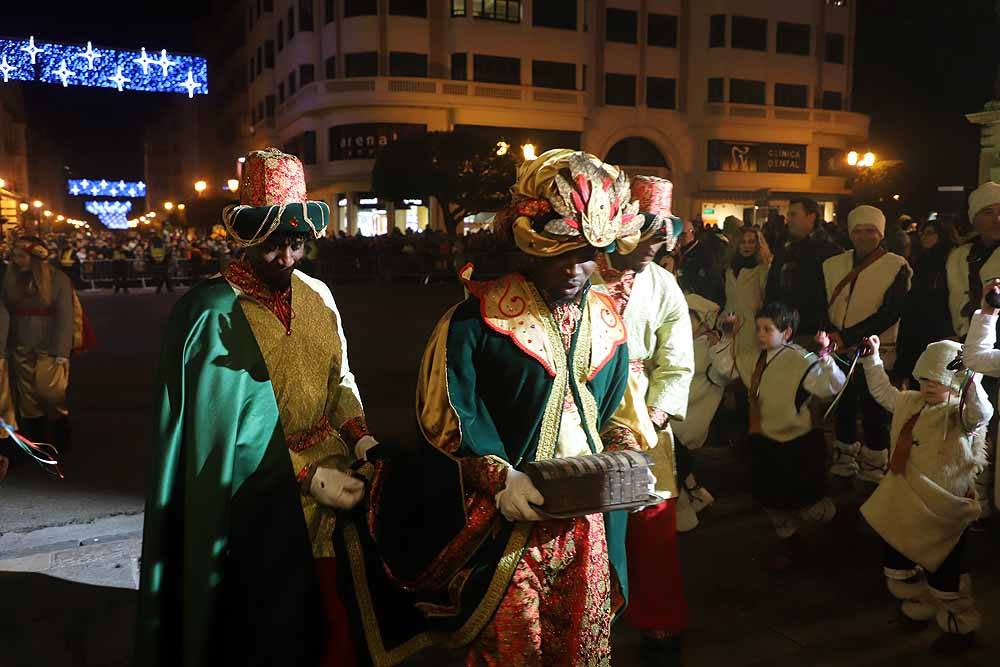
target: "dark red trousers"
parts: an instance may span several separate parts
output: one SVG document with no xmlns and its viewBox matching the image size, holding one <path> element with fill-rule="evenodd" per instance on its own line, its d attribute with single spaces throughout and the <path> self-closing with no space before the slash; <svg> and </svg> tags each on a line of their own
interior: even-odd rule
<svg viewBox="0 0 1000 667">
<path fill-rule="evenodd" d="M 680 634 L 688 627 L 688 609 L 681 578 L 676 525 L 676 500 L 673 499 L 629 516 L 626 546 L 628 563 L 629 599 L 625 614 L 626 622 L 640 630 L 658 635 L 673 636 Z"/>
<path fill-rule="evenodd" d="M 335 558 L 320 558 L 315 560 L 320 589 L 322 593 L 326 615 L 326 624 L 327 640 L 319 667 L 354 667 L 357 663 L 355 648 L 347 612 L 338 595 Z"/>
</svg>

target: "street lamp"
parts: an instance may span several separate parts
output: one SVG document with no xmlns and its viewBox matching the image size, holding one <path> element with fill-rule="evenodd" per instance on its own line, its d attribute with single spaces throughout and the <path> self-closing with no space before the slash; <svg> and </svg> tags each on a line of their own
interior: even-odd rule
<svg viewBox="0 0 1000 667">
<path fill-rule="evenodd" d="M 850 151 L 847 156 L 847 163 L 851 166 L 855 166 L 859 168 L 868 168 L 873 167 L 876 161 L 876 157 L 874 153 L 870 152 L 866 152 L 863 156 L 856 151 Z"/>
<path fill-rule="evenodd" d="M 497 146 L 496 155 L 499 156 L 503 156 L 507 154 L 509 150 L 510 146 L 507 142 L 503 141 L 499 141 L 496 146 Z"/>
<path fill-rule="evenodd" d="M 65 217 L 61 214 L 57 216 L 56 220 L 60 222 L 64 221 L 65 219 Z"/>
<path fill-rule="evenodd" d="M 29 204 L 26 202 L 21 202 L 18 206 L 19 209 L 22 213 L 27 211 L 29 208 Z"/>
<path fill-rule="evenodd" d="M 235 179 L 229 179 L 227 182 L 228 189 L 233 192 L 238 191 L 240 185 L 239 180 Z"/>
<path fill-rule="evenodd" d="M 43 207 L 43 203 L 39 200 L 34 200 L 32 204 L 34 208 L 38 209 Z"/>
<path fill-rule="evenodd" d="M 177 209 L 180 211 L 186 210 L 185 209 L 186 207 L 184 203 L 181 203 L 177 205 Z"/>
<path fill-rule="evenodd" d="M 52 217 L 53 213 L 49 210 L 45 210 L 43 213 L 43 215 L 47 218 Z"/>
<path fill-rule="evenodd" d="M 522 154 L 525 161 L 535 160 L 537 158 L 535 145 L 531 143 L 527 143 L 521 146 Z"/>
<path fill-rule="evenodd" d="M 197 192 L 199 196 L 205 191 L 207 187 L 207 183 L 203 180 L 199 180 L 194 183 L 194 188 L 196 192 Z"/>
<path fill-rule="evenodd" d="M 168 201 L 163 204 L 163 208 L 167 211 L 171 211 L 174 207 L 174 203 L 170 201 Z"/>
<path fill-rule="evenodd" d="M 5 188 L 6 186 L 6 181 L 2 178 L 0 178 L 0 188 Z"/>
<path fill-rule="evenodd" d="M 155 211 L 150 211 L 152 212 L 148 212 L 146 215 L 147 218 L 155 218 L 157 214 L 156 215 Z"/>
</svg>

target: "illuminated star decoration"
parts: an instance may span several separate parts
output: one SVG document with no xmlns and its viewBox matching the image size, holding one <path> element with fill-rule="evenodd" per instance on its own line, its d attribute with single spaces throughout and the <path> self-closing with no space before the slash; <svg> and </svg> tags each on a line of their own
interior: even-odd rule
<svg viewBox="0 0 1000 667">
<path fill-rule="evenodd" d="M 145 47 L 141 47 L 141 57 L 132 60 L 141 66 L 144 74 L 148 74 L 148 69 L 149 65 L 157 63 L 155 59 L 151 58 L 147 55 Z"/>
<path fill-rule="evenodd" d="M 168 58 L 167 53 L 164 48 L 161 52 L 161 56 L 157 64 L 162 68 L 162 74 L 165 78 L 168 75 L 170 67 L 176 64 L 176 61 L 173 61 Z"/>
<path fill-rule="evenodd" d="M 7 58 L 5 53 L 0 61 L 0 73 L 2 73 L 4 83 L 9 82 L 9 73 L 17 69 L 8 63 Z"/>
<path fill-rule="evenodd" d="M 189 98 L 193 98 L 195 89 L 196 91 L 200 86 L 200 84 L 196 83 L 193 78 L 193 74 L 192 70 L 188 70 L 187 80 L 181 85 L 186 88 L 188 92 Z"/>
<path fill-rule="evenodd" d="M 111 197 L 127 195 L 131 198 L 145 197 L 146 184 L 141 181 L 128 181 L 120 180 L 115 182 L 104 179 L 97 180 L 91 179 L 67 179 L 68 193 L 74 196 L 98 196 Z"/>
<path fill-rule="evenodd" d="M 63 87 L 68 87 L 68 77 L 75 76 L 75 72 L 67 68 L 66 60 L 65 59 L 61 61 L 59 69 L 55 71 L 56 76 L 57 76 L 61 79 Z"/>
<path fill-rule="evenodd" d="M 108 77 L 110 81 L 111 81 L 117 84 L 117 90 L 122 93 L 124 84 L 130 82 L 131 79 L 124 77 L 122 73 L 123 67 L 118 65 L 117 71 L 115 76 Z"/>
<path fill-rule="evenodd" d="M 94 60 L 102 58 L 103 56 L 93 50 L 92 44 L 89 40 L 87 43 L 87 50 L 80 56 L 88 61 L 88 70 L 94 70 Z"/>
<path fill-rule="evenodd" d="M 128 229 L 127 213 L 132 210 L 132 204 L 130 201 L 116 200 L 111 201 L 89 201 L 85 203 L 85 209 L 90 213 L 97 216 L 103 225 L 109 229 Z"/>
<path fill-rule="evenodd" d="M 28 46 L 21 47 L 21 50 L 27 52 L 30 57 L 32 66 L 36 64 L 36 60 L 37 54 L 42 52 L 43 49 L 36 47 L 34 41 L 34 37 L 30 36 L 29 42 Z"/>
</svg>

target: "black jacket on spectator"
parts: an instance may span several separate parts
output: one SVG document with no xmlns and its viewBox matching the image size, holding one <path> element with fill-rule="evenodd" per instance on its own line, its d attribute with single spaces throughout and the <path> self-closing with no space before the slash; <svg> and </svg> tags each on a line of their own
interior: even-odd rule
<svg viewBox="0 0 1000 667">
<path fill-rule="evenodd" d="M 954 336 L 948 298 L 946 261 L 953 246 L 942 241 L 928 251 L 922 252 L 915 260 L 911 289 L 904 301 L 897 340 L 897 355 L 893 370 L 901 377 L 909 377 L 920 354 L 931 343 Z"/>
<path fill-rule="evenodd" d="M 680 249 L 677 257 L 678 275 L 678 283 L 684 292 L 697 294 L 722 306 L 725 300 L 725 291 L 723 261 L 725 243 L 715 234 L 705 230 L 694 242 Z"/>
<path fill-rule="evenodd" d="M 842 252 L 842 248 L 829 239 L 818 223 L 811 234 L 804 239 L 798 240 L 789 238 L 783 247 L 777 248 L 768 274 L 765 302 L 779 301 L 798 310 L 801 319 L 796 335 L 813 335 L 826 319 L 826 293 L 822 265 L 825 260 Z"/>
</svg>

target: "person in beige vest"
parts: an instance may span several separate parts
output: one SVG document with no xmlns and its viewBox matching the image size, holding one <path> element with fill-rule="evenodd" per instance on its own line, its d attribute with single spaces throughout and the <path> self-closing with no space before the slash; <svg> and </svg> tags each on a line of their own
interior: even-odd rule
<svg viewBox="0 0 1000 667">
<path fill-rule="evenodd" d="M 756 315 L 755 323 L 758 348 L 747 353 L 733 353 L 732 338 L 736 318 L 730 315 L 722 320 L 723 339 L 712 349 L 709 376 L 716 384 L 724 385 L 739 376 L 749 391 L 749 430 L 748 447 L 751 459 L 751 483 L 753 499 L 764 508 L 775 529 L 778 542 L 768 565 L 771 570 L 783 571 L 804 557 L 804 546 L 799 537 L 799 529 L 809 523 L 827 523 L 835 517 L 836 507 L 826 493 L 826 446 L 822 431 L 813 426 L 809 403 L 812 397 L 831 399 L 844 385 L 844 376 L 835 363 L 829 338 L 824 331 L 816 332 L 815 339 L 821 350 L 819 355 L 807 353 L 805 349 L 790 343 L 798 324 L 798 312 L 775 301 L 765 305 Z"/>
<path fill-rule="evenodd" d="M 830 334 L 840 355 L 850 360 L 864 336 L 877 335 L 881 337 L 885 357 L 890 367 L 894 355 L 896 335 L 900 316 L 910 284 L 911 270 L 903 257 L 887 251 L 881 246 L 885 228 L 885 215 L 875 207 L 863 205 L 851 211 L 848 217 L 848 230 L 854 249 L 827 259 L 823 264 Z M 844 390 L 836 409 L 834 457 L 830 472 L 845 479 L 854 477 L 877 484 L 884 476 L 888 460 L 888 439 L 886 414 L 871 396 L 863 374 L 855 373 Z M 860 409 L 864 434 L 864 447 L 857 440 L 857 418 Z"/>
<path fill-rule="evenodd" d="M 771 252 L 763 235 L 757 227 L 742 227 L 735 244 L 737 249 L 731 257 L 725 273 L 725 288 L 726 302 L 723 312 L 736 314 L 740 322 L 749 326 L 742 326 L 736 334 L 736 344 L 739 351 L 751 350 L 756 347 L 756 335 L 752 323 L 755 315 L 764 303 L 767 278 L 772 258 Z"/>
<path fill-rule="evenodd" d="M 917 360 L 912 374 L 919 381 L 920 391 L 900 391 L 891 385 L 879 355 L 879 336 L 868 338 L 864 369 L 873 397 L 892 414 L 891 440 L 892 460 L 889 472 L 860 511 L 884 543 L 883 569 L 890 593 L 902 601 L 901 612 L 905 625 L 919 625 L 935 619 L 944 634 L 931 645 L 932 654 L 959 655 L 972 646 L 982 620 L 973 600 L 971 578 L 963 566 L 964 534 L 969 525 L 979 516 L 980 508 L 976 500 L 975 479 L 986 463 L 985 430 L 993 410 L 977 376 L 964 371 L 961 345 L 948 339 L 930 344 Z"/>
<path fill-rule="evenodd" d="M 976 233 L 975 239 L 952 250 L 946 264 L 949 304 L 954 330 L 961 341 L 969 330 L 971 318 L 979 303 L 984 292 L 983 285 L 1000 276 L 1000 183 L 990 181 L 983 184 L 970 194 L 968 214 Z M 977 481 L 983 520 L 991 515 L 994 508 L 989 500 L 996 481 L 992 461 L 983 471 Z M 986 377 L 983 383 L 987 393 L 994 402 L 997 398 L 1000 385 L 995 377 Z M 991 454 L 995 454 L 997 435 L 997 417 L 996 413 L 988 428 Z"/>
</svg>

